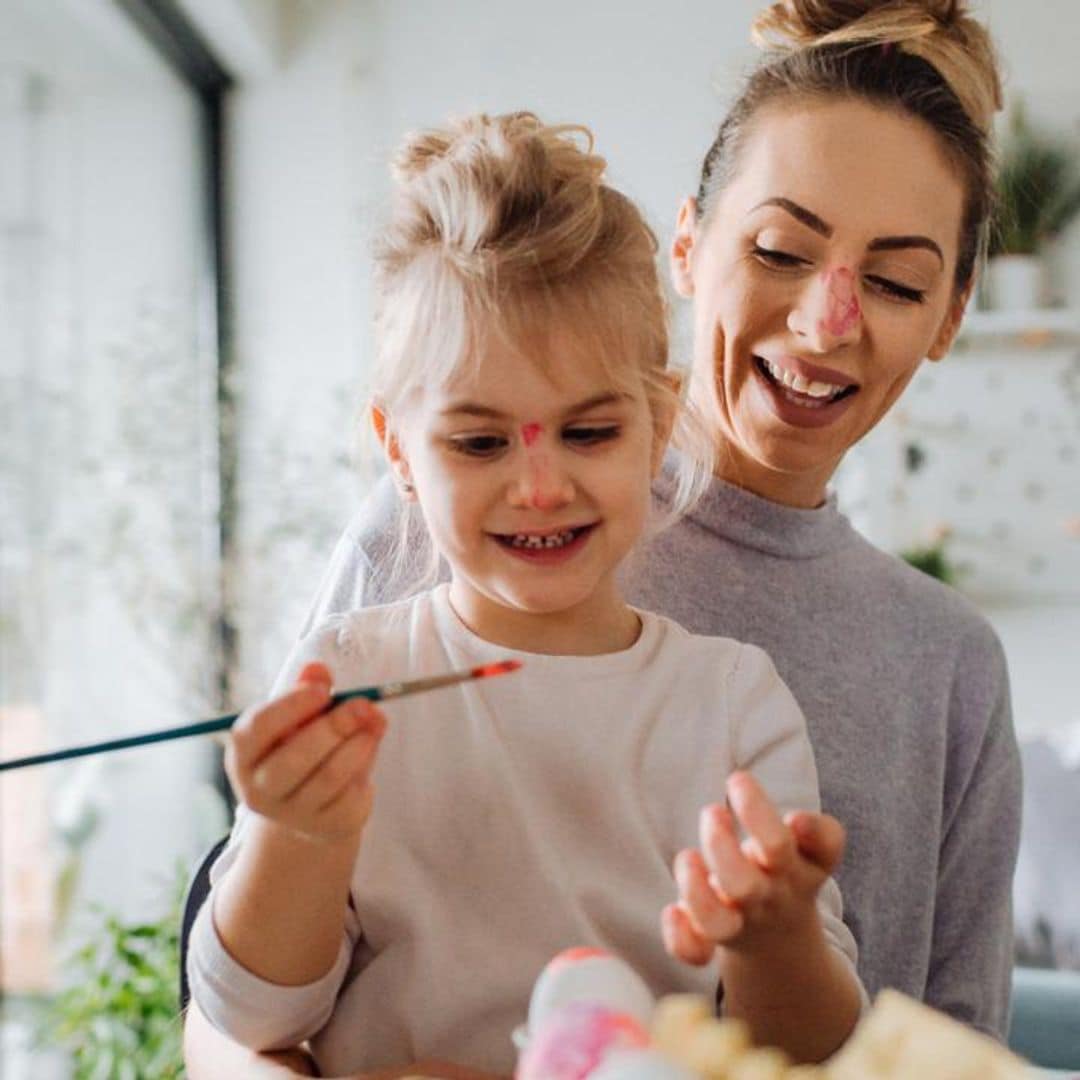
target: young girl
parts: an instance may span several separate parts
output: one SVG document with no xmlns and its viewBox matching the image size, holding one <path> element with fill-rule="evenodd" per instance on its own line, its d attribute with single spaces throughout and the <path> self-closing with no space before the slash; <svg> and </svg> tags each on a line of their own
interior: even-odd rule
<svg viewBox="0 0 1080 1080">
<path fill-rule="evenodd" d="M 746 1017 L 759 1040 L 781 1044 L 800 1059 L 821 1059 L 844 1040 L 861 1008 L 853 940 L 841 920 L 839 893 L 828 875 L 839 856 L 843 830 L 819 810 L 816 774 L 802 716 L 763 651 L 731 640 L 698 636 L 623 601 L 614 574 L 649 524 L 650 488 L 678 410 L 652 235 L 631 202 L 602 182 L 603 161 L 577 141 L 584 129 L 545 126 L 529 113 L 477 118 L 409 139 L 396 161 L 396 206 L 378 255 L 378 358 L 372 418 L 402 499 L 419 510 L 452 580 L 409 600 L 333 618 L 304 639 L 287 665 L 280 685 L 296 684 L 236 724 L 226 753 L 229 776 L 244 806 L 193 933 L 189 961 L 193 998 L 215 1026 L 255 1050 L 287 1047 L 309 1037 L 320 1070 L 336 1074 L 440 1058 L 507 1075 L 515 1060 L 509 1032 L 524 1018 L 531 984 L 551 954 L 572 945 L 599 945 L 626 957 L 658 994 L 679 990 L 719 994 L 725 1012 Z M 363 700 L 328 708 L 330 689 L 438 674 L 505 658 L 523 661 L 520 673 L 401 700 L 383 712 Z M 688 458 L 684 505 L 697 487 Z"/>
</svg>

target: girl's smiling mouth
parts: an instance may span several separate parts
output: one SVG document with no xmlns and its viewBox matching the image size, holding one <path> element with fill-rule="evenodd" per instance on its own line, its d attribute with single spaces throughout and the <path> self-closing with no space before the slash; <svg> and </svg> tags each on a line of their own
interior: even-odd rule
<svg viewBox="0 0 1080 1080">
<path fill-rule="evenodd" d="M 493 533 L 489 534 L 502 547 L 514 555 L 530 561 L 551 562 L 565 560 L 582 548 L 589 536 L 599 523 L 595 522 L 587 525 L 525 531 L 514 533 Z"/>
</svg>

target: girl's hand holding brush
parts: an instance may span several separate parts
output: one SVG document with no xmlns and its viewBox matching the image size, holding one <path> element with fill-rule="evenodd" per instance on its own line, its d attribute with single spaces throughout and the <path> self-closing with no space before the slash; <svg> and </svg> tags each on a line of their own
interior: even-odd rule
<svg viewBox="0 0 1080 1080">
<path fill-rule="evenodd" d="M 224 764 L 236 795 L 256 814 L 307 838 L 331 843 L 358 839 L 371 810 L 374 791 L 370 778 L 378 748 L 386 726 L 385 713 L 370 701 L 357 697 L 329 708 L 332 685 L 330 672 L 323 664 L 310 663 L 301 671 L 295 688 L 267 704 L 245 711 L 229 732 Z"/>
</svg>

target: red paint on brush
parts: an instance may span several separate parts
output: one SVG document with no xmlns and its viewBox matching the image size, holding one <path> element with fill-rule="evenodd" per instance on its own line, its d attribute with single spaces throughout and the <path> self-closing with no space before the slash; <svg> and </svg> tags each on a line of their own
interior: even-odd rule
<svg viewBox="0 0 1080 1080">
<path fill-rule="evenodd" d="M 526 447 L 530 447 L 536 442 L 543 430 L 542 424 L 531 422 L 522 426 L 521 433 L 523 441 Z"/>
<path fill-rule="evenodd" d="M 522 662 L 517 660 L 511 659 L 479 666 L 474 668 L 471 673 L 474 678 L 486 678 L 508 673 L 518 670 L 522 666 Z"/>
<path fill-rule="evenodd" d="M 820 321 L 822 328 L 832 336 L 844 336 L 854 328 L 861 316 L 861 309 L 855 291 L 855 281 L 853 272 L 845 266 L 837 269 L 827 271 L 825 275 L 826 301 L 826 313 Z"/>
</svg>

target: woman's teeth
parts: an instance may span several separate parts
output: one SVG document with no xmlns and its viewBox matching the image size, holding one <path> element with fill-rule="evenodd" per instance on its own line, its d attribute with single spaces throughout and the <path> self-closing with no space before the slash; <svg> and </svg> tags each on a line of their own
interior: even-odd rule
<svg viewBox="0 0 1080 1080">
<path fill-rule="evenodd" d="M 537 550 L 559 548 L 572 541 L 580 530 L 568 530 L 561 532 L 542 536 L 533 534 L 517 534 L 509 538 L 510 545 L 517 548 L 524 548 Z"/>
<path fill-rule="evenodd" d="M 769 373 L 779 384 L 799 394 L 805 395 L 823 402 L 844 391 L 846 387 L 819 381 L 811 381 L 763 358 L 762 362 Z"/>
</svg>

